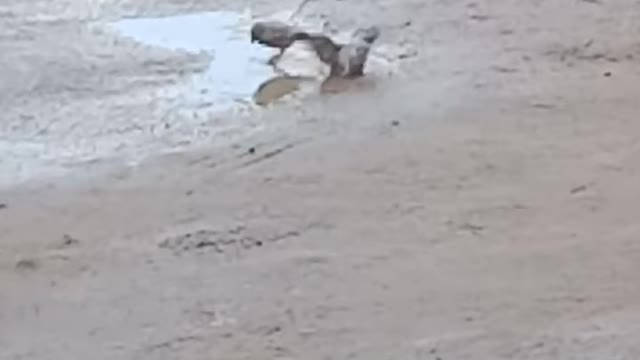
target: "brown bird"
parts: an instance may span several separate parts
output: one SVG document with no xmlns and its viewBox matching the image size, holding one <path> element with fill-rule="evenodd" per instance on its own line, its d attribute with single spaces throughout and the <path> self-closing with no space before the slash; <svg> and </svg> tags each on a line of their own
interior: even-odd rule
<svg viewBox="0 0 640 360">
<path fill-rule="evenodd" d="M 374 26 L 364 28 L 359 28 L 353 32 L 350 42 L 346 44 L 340 44 L 336 43 L 327 36 L 322 34 L 299 32 L 293 34 L 292 39 L 308 41 L 321 61 L 330 66 L 330 72 L 329 77 L 339 76 L 342 77 L 358 77 L 364 75 L 364 66 L 368 58 L 371 47 L 380 35 L 380 30 Z"/>
<path fill-rule="evenodd" d="M 262 22 L 255 22 L 251 29 L 251 43 L 255 42 L 268 47 L 280 49 L 280 53 L 276 55 L 269 60 L 269 64 L 274 64 L 295 41 L 304 32 L 298 28 L 280 21 L 264 21 Z"/>
</svg>

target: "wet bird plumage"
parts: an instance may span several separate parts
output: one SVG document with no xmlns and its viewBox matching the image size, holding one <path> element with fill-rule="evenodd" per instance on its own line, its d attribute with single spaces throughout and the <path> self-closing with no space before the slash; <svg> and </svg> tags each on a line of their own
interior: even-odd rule
<svg viewBox="0 0 640 360">
<path fill-rule="evenodd" d="M 268 61 L 272 66 L 295 41 L 307 41 L 311 46 L 320 60 L 331 68 L 329 76 L 355 77 L 364 75 L 364 66 L 367 60 L 371 47 L 380 35 L 380 30 L 375 26 L 355 29 L 348 44 L 338 44 L 322 33 L 308 33 L 296 27 L 280 21 L 262 21 L 254 24 L 251 29 L 251 41 L 270 47 L 279 49 L 280 53 Z"/>
<path fill-rule="evenodd" d="M 297 33 L 292 37 L 296 40 L 304 40 L 308 42 L 314 50 L 320 60 L 330 66 L 330 77 L 334 76 L 355 77 L 364 75 L 364 66 L 366 62 L 371 48 L 373 44 L 378 38 L 380 34 L 380 30 L 374 26 L 364 28 L 359 28 L 353 32 L 350 42 L 346 44 L 337 44 L 326 35 L 320 34 Z"/>
</svg>

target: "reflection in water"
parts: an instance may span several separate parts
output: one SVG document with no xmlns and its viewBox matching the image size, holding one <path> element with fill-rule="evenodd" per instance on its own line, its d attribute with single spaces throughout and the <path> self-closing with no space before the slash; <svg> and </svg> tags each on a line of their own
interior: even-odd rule
<svg viewBox="0 0 640 360">
<path fill-rule="evenodd" d="M 279 76 L 266 81 L 261 84 L 254 94 L 253 99 L 255 103 L 261 106 L 265 106 L 274 102 L 289 94 L 293 93 L 299 90 L 302 84 L 306 81 L 312 81 L 315 79 L 299 76 Z"/>
<path fill-rule="evenodd" d="M 344 78 L 334 77 L 328 78 L 322 82 L 319 89 L 321 94 L 332 94 L 351 91 L 356 91 L 369 90 L 375 88 L 377 80 L 375 76 L 364 76 L 366 77 L 350 78 Z"/>
</svg>

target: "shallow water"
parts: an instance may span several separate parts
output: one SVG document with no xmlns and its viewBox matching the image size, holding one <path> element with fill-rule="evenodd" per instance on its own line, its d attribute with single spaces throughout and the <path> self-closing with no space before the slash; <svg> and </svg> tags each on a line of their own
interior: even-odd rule
<svg viewBox="0 0 640 360">
<path fill-rule="evenodd" d="M 126 19 L 110 24 L 111 28 L 121 35 L 147 45 L 198 53 L 204 52 L 210 55 L 212 59 L 207 70 L 203 74 L 194 77 L 192 83 L 179 98 L 181 102 L 200 107 L 204 105 L 220 110 L 227 109 L 251 99 L 254 93 L 262 83 L 277 75 L 274 69 L 266 63 L 277 51 L 250 42 L 249 33 L 252 19 L 247 14 L 220 11 L 156 18 L 142 18 Z"/>
</svg>

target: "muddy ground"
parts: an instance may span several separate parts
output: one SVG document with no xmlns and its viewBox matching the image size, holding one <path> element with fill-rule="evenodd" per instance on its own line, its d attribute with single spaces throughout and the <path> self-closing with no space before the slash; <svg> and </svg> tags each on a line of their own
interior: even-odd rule
<svg viewBox="0 0 640 360">
<path fill-rule="evenodd" d="M 131 17 L 251 7 L 258 15 L 297 7 L 297 2 L 202 1 L 192 4 L 174 1 L 9 1 L 0 4 L 0 117 L 2 184 L 0 197 L 0 359 L 528 359 L 635 360 L 640 358 L 640 242 L 639 143 L 640 15 L 636 1 L 399 1 L 310 1 L 302 16 L 345 29 L 360 21 L 375 21 L 383 27 L 382 43 L 408 45 L 401 73 L 333 94 L 320 95 L 245 116 L 172 110 L 166 105 L 173 89 L 206 66 L 206 57 L 145 47 L 88 30 L 89 24 Z"/>
</svg>

